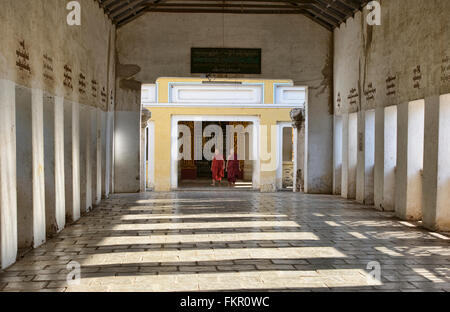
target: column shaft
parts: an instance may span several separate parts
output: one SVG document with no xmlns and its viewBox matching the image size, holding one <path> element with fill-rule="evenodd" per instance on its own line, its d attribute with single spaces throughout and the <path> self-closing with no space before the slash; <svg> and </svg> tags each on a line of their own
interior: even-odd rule
<svg viewBox="0 0 450 312">
<path fill-rule="evenodd" d="M 1 251 L 0 256 L 1 268 L 3 269 L 9 266 L 15 262 L 17 254 L 18 241 L 17 230 L 17 196 L 16 173 L 16 135 L 15 86 L 14 82 L 0 79 L 0 174 L 0 245 Z"/>
</svg>

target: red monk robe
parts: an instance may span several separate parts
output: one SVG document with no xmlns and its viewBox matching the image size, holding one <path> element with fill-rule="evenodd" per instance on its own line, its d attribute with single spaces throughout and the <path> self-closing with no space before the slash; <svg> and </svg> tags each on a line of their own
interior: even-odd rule
<svg viewBox="0 0 450 312">
<path fill-rule="evenodd" d="M 219 153 L 217 151 L 213 159 L 211 168 L 212 174 L 213 184 L 215 181 L 219 181 L 220 182 L 224 176 L 224 159 L 222 155 Z"/>
<path fill-rule="evenodd" d="M 237 153 L 234 153 L 228 157 L 227 168 L 227 177 L 229 182 L 234 185 L 234 183 L 235 183 L 240 170 L 239 165 L 239 161 L 237 157 Z"/>
</svg>

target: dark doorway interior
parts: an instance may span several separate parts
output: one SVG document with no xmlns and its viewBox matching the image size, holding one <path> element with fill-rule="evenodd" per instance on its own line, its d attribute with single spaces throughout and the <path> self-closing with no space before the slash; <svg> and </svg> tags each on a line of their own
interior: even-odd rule
<svg viewBox="0 0 450 312">
<path fill-rule="evenodd" d="M 212 161 L 207 159 L 202 152 L 202 160 L 181 160 L 179 164 L 179 170 L 178 175 L 180 188 L 199 187 L 211 187 L 211 169 Z M 245 135 L 245 157 L 240 162 L 241 169 L 238 174 L 236 188 L 252 188 L 253 162 L 250 160 L 249 149 L 250 138 L 248 132 Z M 244 128 L 252 124 L 248 122 L 235 122 L 213 121 L 201 122 L 201 134 L 203 134 L 206 127 L 210 125 L 218 125 L 222 129 L 223 137 L 223 153 L 225 160 L 228 154 L 226 144 L 227 140 L 227 125 L 234 125 L 232 126 L 242 125 Z M 194 121 L 179 122 L 190 128 L 192 134 L 191 138 L 192 158 L 194 158 L 194 152 L 195 146 L 194 142 L 195 136 L 194 125 Z M 216 188 L 219 187 L 228 187 L 227 178 L 227 173 L 226 170 L 221 184 L 217 184 Z M 203 149 L 207 141 L 211 140 L 211 137 L 205 137 L 201 136 L 198 140 L 202 140 L 201 148 Z M 234 147 L 237 151 L 237 145 L 238 135 L 235 133 L 234 140 Z"/>
</svg>

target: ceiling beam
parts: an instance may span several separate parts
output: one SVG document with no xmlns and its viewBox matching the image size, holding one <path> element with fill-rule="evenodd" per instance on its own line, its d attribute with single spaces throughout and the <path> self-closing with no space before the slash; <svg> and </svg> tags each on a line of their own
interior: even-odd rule
<svg viewBox="0 0 450 312">
<path fill-rule="evenodd" d="M 302 7 L 296 7 L 288 5 L 281 5 L 259 4 L 240 4 L 218 3 L 162 3 L 160 4 L 149 4 L 148 7 L 153 8 L 153 7 L 162 8 L 170 8 L 174 7 L 183 8 L 235 8 L 248 9 L 252 8 L 271 9 L 283 9 L 294 10 L 298 10 Z"/>
<path fill-rule="evenodd" d="M 339 3 L 338 1 L 334 0 L 315 0 L 323 3 L 328 6 L 326 7 L 332 8 L 337 11 L 338 11 L 345 16 L 351 16 L 353 13 L 353 11 L 349 9 L 345 6 Z"/>
<path fill-rule="evenodd" d="M 110 11 L 110 14 L 113 18 L 128 10 L 133 8 L 140 0 L 128 0 L 127 2 L 123 2 L 121 6 L 118 6 Z"/>
<path fill-rule="evenodd" d="M 303 11 L 294 9 L 281 10 L 277 9 L 277 10 L 273 9 L 269 10 L 261 9 L 233 9 L 223 8 L 225 9 L 217 8 L 207 8 L 203 9 L 195 8 L 172 8 L 154 7 L 146 8 L 147 12 L 156 12 L 179 13 L 215 13 L 238 14 L 300 14 L 304 13 Z"/>
<path fill-rule="evenodd" d="M 355 0 L 96 0 L 118 27 L 124 25 L 148 12 L 175 13 L 212 13 L 235 14 L 302 14 L 330 30 L 337 27 L 349 17 L 353 15 L 370 1 L 365 0 L 363 1 Z"/>
</svg>

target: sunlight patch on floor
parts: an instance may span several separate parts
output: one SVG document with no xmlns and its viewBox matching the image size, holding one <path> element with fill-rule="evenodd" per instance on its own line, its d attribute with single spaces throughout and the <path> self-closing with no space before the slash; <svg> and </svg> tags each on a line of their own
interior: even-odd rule
<svg viewBox="0 0 450 312">
<path fill-rule="evenodd" d="M 120 220 L 135 220 L 158 219 L 171 219 L 169 220 L 178 219 L 205 219 L 218 218 L 216 219 L 225 218 L 287 218 L 288 216 L 284 214 L 264 214 L 246 213 L 248 214 L 242 213 L 226 213 L 220 214 L 214 213 L 216 214 L 188 214 L 184 215 L 164 214 L 154 214 L 124 215 L 120 217 Z"/>
<path fill-rule="evenodd" d="M 112 225 L 106 226 L 98 230 L 113 230 L 117 231 L 134 230 L 155 230 L 178 229 L 202 229 L 225 228 L 231 227 L 232 228 L 249 228 L 280 227 L 284 227 L 301 228 L 296 222 L 292 221 L 232 221 L 230 222 L 197 222 L 175 223 L 168 223 L 146 224 L 122 224 Z"/>
<path fill-rule="evenodd" d="M 363 270 L 356 269 L 346 270 L 335 269 L 335 270 L 303 271 L 279 271 L 245 272 L 209 273 L 166 275 L 118 276 L 109 276 L 97 278 L 83 278 L 80 285 L 69 287 L 67 291 L 84 291 L 88 290 L 109 291 L 160 291 L 164 292 L 177 291 L 191 291 L 240 290 L 284 289 L 288 288 L 297 289 L 306 289 L 336 287 L 360 287 L 382 285 L 379 281 L 374 280 Z"/>
<path fill-rule="evenodd" d="M 241 260 L 245 259 L 249 260 L 260 259 L 302 259 L 325 258 L 346 258 L 347 256 L 336 249 L 332 247 L 286 247 L 282 248 L 237 248 L 217 249 L 195 250 L 166 250 L 160 251 L 128 252 L 100 253 L 99 254 L 87 255 L 85 259 L 81 261 L 82 265 L 105 265 L 139 263 L 143 264 L 148 263 L 161 263 L 199 261 L 210 261 Z"/>
<path fill-rule="evenodd" d="M 252 233 L 248 233 L 199 234 L 171 235 L 132 236 L 107 237 L 98 242 L 92 242 L 92 246 L 99 246 L 130 245 L 130 247 L 137 244 L 141 245 L 148 244 L 163 244 L 186 243 L 197 244 L 195 243 L 216 242 L 221 242 L 226 243 L 255 240 L 256 241 L 273 240 L 280 241 L 284 240 L 288 241 L 303 240 L 312 240 L 316 241 L 320 239 L 318 236 L 310 232 L 276 232 L 272 233 L 258 232 Z"/>
</svg>

